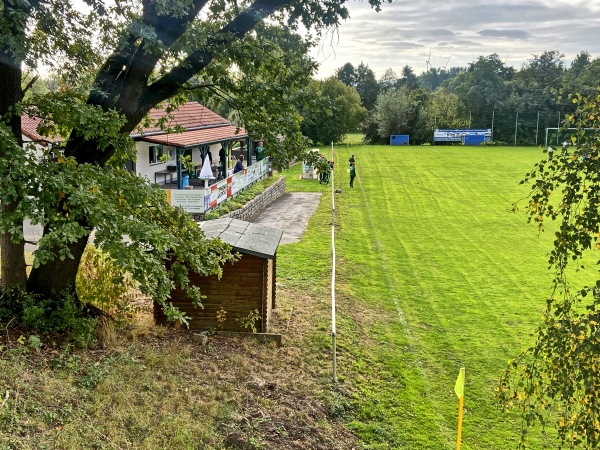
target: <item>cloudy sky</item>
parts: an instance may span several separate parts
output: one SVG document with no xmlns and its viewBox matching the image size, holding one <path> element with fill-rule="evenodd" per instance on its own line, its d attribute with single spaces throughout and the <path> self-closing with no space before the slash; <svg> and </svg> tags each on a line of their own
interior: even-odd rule
<svg viewBox="0 0 600 450">
<path fill-rule="evenodd" d="M 556 50 L 565 55 L 564 60 L 568 67 L 577 53 L 587 50 L 593 58 L 600 57 L 600 0 L 489 1 L 481 0 L 396 0 L 391 4 L 384 4 L 379 14 L 370 8 L 366 0 L 348 0 L 351 17 L 335 32 L 329 32 L 313 52 L 313 57 L 322 65 L 316 77 L 320 79 L 333 75 L 336 69 L 349 62 L 356 66 L 362 61 L 373 70 L 378 78 L 390 67 L 399 75 L 404 65 L 410 65 L 417 74 L 426 70 L 428 59 L 431 67 L 441 68 L 466 65 L 481 55 L 496 53 L 509 65 L 518 69 L 533 55 L 538 55 L 547 50 Z"/>
</svg>

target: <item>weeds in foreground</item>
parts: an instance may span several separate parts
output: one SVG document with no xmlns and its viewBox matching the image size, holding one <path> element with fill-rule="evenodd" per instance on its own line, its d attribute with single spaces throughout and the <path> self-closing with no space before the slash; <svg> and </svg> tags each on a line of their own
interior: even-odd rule
<svg viewBox="0 0 600 450">
<path fill-rule="evenodd" d="M 97 346 L 85 351 L 63 347 L 40 335 L 40 345 L 29 339 L 13 326 L 0 325 L 0 393 L 9 392 L 5 405 L 0 408 L 0 448 L 38 449 L 49 448 L 119 448 L 155 449 L 159 448 L 220 450 L 224 448 L 298 450 L 309 448 L 320 450 L 345 450 L 356 445 L 354 437 L 332 418 L 342 418 L 342 399 L 329 392 L 331 387 L 325 376 L 327 360 L 312 343 L 319 342 L 305 335 L 314 317 L 323 317 L 328 306 L 311 298 L 303 298 L 304 308 L 289 315 L 297 295 L 282 288 L 277 295 L 282 315 L 274 315 L 273 332 L 285 331 L 286 345 L 282 348 L 219 334 L 209 336 L 209 344 L 204 348 L 193 342 L 188 332 L 146 324 L 123 328 L 101 323 Z"/>
<path fill-rule="evenodd" d="M 95 330 L 97 318 L 92 316 L 90 311 L 79 303 L 73 294 L 66 293 L 57 298 L 46 299 L 16 288 L 6 288 L 0 290 L 0 323 L 7 323 L 12 322 L 24 327 L 33 334 L 58 335 L 66 338 L 69 343 L 81 348 L 85 348 L 91 345 L 95 338 Z"/>
<path fill-rule="evenodd" d="M 238 318 L 237 320 L 240 324 L 242 328 L 252 332 L 253 333 L 257 333 L 257 324 L 261 319 L 261 315 L 257 308 L 246 316 Z"/>
</svg>

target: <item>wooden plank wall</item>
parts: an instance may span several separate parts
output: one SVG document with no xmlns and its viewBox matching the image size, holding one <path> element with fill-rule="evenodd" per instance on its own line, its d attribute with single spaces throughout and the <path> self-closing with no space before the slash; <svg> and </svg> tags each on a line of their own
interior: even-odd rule
<svg viewBox="0 0 600 450">
<path fill-rule="evenodd" d="M 272 271 L 271 276 L 272 286 L 272 294 L 271 301 L 272 299 L 272 304 L 271 308 L 274 309 L 277 307 L 276 304 L 276 290 L 277 268 L 277 257 L 276 252 L 275 254 L 272 261 Z"/>
<path fill-rule="evenodd" d="M 241 259 L 233 265 L 227 264 L 223 269 L 223 275 L 220 280 L 215 276 L 204 277 L 191 273 L 191 282 L 200 288 L 202 293 L 206 298 L 202 300 L 203 308 L 194 308 L 189 299 L 182 290 L 174 290 L 171 295 L 172 304 L 193 318 L 190 322 L 190 329 L 197 330 L 252 331 L 243 327 L 237 319 L 246 317 L 256 308 L 261 314 L 261 319 L 257 321 L 256 326 L 258 332 L 266 332 L 270 310 L 266 305 L 267 301 L 266 294 L 268 284 L 267 275 L 274 275 L 267 270 L 268 260 L 243 253 Z M 217 320 L 217 312 L 222 308 L 225 312 L 225 320 L 221 325 Z"/>
<path fill-rule="evenodd" d="M 267 264 L 265 265 L 266 271 L 266 278 L 267 282 L 265 284 L 265 301 L 266 315 L 265 313 L 266 322 L 265 326 L 267 331 L 271 330 L 270 329 L 270 321 L 272 309 L 273 299 L 272 300 L 273 291 L 272 287 L 274 282 L 273 273 L 273 260 L 266 260 Z"/>
</svg>

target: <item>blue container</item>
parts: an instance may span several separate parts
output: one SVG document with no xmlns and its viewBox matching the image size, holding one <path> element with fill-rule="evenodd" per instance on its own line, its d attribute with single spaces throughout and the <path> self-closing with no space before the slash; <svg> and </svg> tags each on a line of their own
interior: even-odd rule
<svg viewBox="0 0 600 450">
<path fill-rule="evenodd" d="M 464 145 L 480 145 L 484 143 L 485 141 L 485 136 L 483 135 L 474 135 L 468 134 L 464 136 Z"/>
<path fill-rule="evenodd" d="M 390 138 L 390 145 L 409 145 L 409 135 L 391 135 Z"/>
<path fill-rule="evenodd" d="M 182 188 L 189 186 L 189 175 L 184 175 L 182 178 Z"/>
</svg>

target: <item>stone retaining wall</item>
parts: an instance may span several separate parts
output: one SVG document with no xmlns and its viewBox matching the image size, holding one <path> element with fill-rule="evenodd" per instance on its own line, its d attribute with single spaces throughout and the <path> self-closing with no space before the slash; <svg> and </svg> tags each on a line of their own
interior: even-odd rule
<svg viewBox="0 0 600 450">
<path fill-rule="evenodd" d="M 286 181 L 285 177 L 281 177 L 278 181 L 268 188 L 262 193 L 250 201 L 240 209 L 233 211 L 222 217 L 228 217 L 243 220 L 247 220 L 263 211 L 265 208 L 284 194 L 286 189 Z"/>
</svg>

